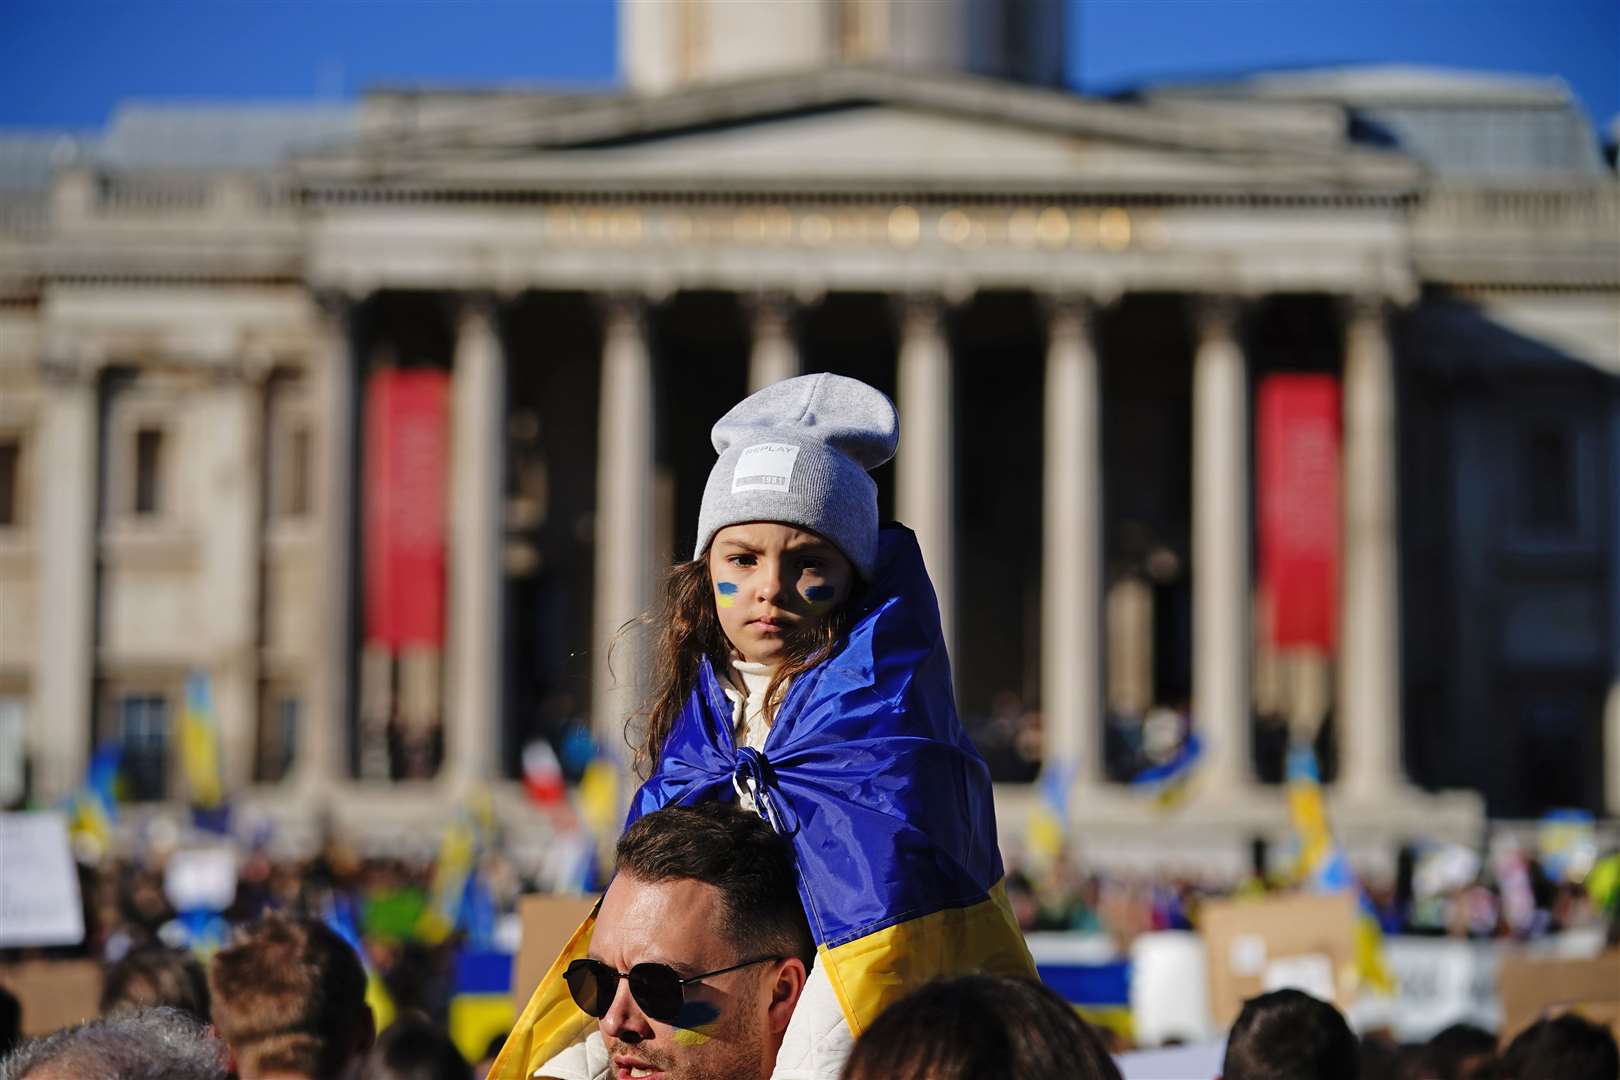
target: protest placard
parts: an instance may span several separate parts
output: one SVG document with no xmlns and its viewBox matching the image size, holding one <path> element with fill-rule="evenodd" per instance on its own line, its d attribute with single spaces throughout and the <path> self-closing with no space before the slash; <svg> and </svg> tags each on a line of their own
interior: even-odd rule
<svg viewBox="0 0 1620 1080">
<path fill-rule="evenodd" d="M 71 945 L 83 942 L 85 931 L 78 877 L 71 850 L 66 817 L 57 811 L 0 814 L 0 947 Z"/>
<path fill-rule="evenodd" d="M 1356 898 L 1348 893 L 1302 894 L 1207 902 L 1200 910 L 1200 928 L 1207 947 L 1210 1014 L 1217 1028 L 1227 1028 L 1235 1020 L 1245 999 L 1274 989 L 1297 988 L 1345 1009 L 1355 980 L 1355 938 Z"/>
<path fill-rule="evenodd" d="M 29 1037 L 46 1034 L 98 1015 L 103 978 L 100 964 L 93 960 L 34 960 L 12 965 L 0 965 L 0 984 L 17 997 L 20 1008 L 23 1035 Z"/>
<path fill-rule="evenodd" d="M 1501 1032 L 1503 1045 L 1542 1016 L 1566 1011 L 1575 1012 L 1595 1022 L 1609 1027 L 1620 1041 L 1620 949 L 1612 949 L 1596 957 L 1580 959 L 1543 957 L 1514 952 L 1503 956 L 1500 969 L 1499 986 L 1504 1021 Z"/>
<path fill-rule="evenodd" d="M 512 995 L 520 1011 L 564 947 L 597 902 L 594 896 L 536 894 L 522 897 L 518 903 L 522 927 L 520 947 L 512 981 Z"/>
</svg>

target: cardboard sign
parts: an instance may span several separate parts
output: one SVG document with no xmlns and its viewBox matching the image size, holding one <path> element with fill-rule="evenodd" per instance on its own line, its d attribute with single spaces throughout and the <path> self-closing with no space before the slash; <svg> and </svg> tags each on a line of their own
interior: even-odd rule
<svg viewBox="0 0 1620 1080">
<path fill-rule="evenodd" d="M 56 811 L 0 814 L 0 930 L 0 947 L 70 945 L 82 942 L 85 935 L 82 903 L 76 867 L 72 856 L 66 817 Z"/>
<path fill-rule="evenodd" d="M 1347 893 L 1330 894 L 1304 894 L 1209 902 L 1200 907 L 1200 928 L 1207 950 L 1210 1015 L 1217 1029 L 1229 1028 L 1246 999 L 1274 989 L 1294 988 L 1331 1001 L 1342 1010 L 1348 1006 L 1355 977 L 1355 898 Z"/>
<path fill-rule="evenodd" d="M 1501 1032 L 1503 1045 L 1544 1015 L 1575 1012 L 1589 1020 L 1606 1025 L 1620 1041 L 1620 948 L 1589 959 L 1557 959 L 1536 957 L 1520 953 L 1510 953 L 1503 956 L 1500 969 L 1499 986 L 1504 1022 Z"/>
<path fill-rule="evenodd" d="M 512 982 L 512 997 L 520 1012 L 564 947 L 595 906 L 597 897 L 592 896 L 533 894 L 520 898 L 521 941 Z"/>
<path fill-rule="evenodd" d="M 103 978 L 100 965 L 93 960 L 69 960 L 65 961 L 29 961 L 14 965 L 0 966 L 0 982 L 18 998 L 21 1009 L 22 1034 L 28 1037 L 46 1034 L 98 1015 Z"/>
</svg>

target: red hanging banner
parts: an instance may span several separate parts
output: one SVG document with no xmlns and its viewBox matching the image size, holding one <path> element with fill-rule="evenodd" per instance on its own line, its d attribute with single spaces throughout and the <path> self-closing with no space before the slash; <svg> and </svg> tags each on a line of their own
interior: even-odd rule
<svg viewBox="0 0 1620 1080">
<path fill-rule="evenodd" d="M 1341 432 L 1339 383 L 1332 375 L 1282 374 L 1263 378 L 1257 392 L 1256 441 L 1259 579 L 1270 606 L 1272 643 L 1278 647 L 1312 647 L 1331 652 L 1336 642 L 1341 522 L 1340 483 Z"/>
<path fill-rule="evenodd" d="M 365 443 L 365 582 L 366 642 L 396 652 L 406 647 L 442 645 L 444 635 L 446 539 L 446 465 L 448 450 L 448 375 L 444 371 L 382 369 L 371 375 L 367 385 Z"/>
</svg>

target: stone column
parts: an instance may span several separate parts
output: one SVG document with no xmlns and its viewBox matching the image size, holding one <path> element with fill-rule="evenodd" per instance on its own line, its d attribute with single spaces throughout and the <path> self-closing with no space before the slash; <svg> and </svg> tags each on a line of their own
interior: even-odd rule
<svg viewBox="0 0 1620 1080">
<path fill-rule="evenodd" d="M 1338 790 L 1358 802 L 1377 801 L 1394 793 L 1401 785 L 1400 623 L 1398 605 L 1398 558 L 1394 376 L 1382 299 L 1358 298 L 1347 305 L 1343 387 L 1343 563 L 1341 572 L 1340 657 L 1336 717 L 1341 745 Z"/>
<path fill-rule="evenodd" d="M 502 709 L 502 618 L 505 415 L 505 364 L 496 305 L 492 297 L 475 295 L 464 298 L 457 313 L 457 331 L 452 377 L 448 687 L 446 751 L 441 774 L 451 787 L 464 792 L 496 774 Z"/>
<path fill-rule="evenodd" d="M 50 803 L 71 791 L 83 780 L 92 738 L 92 690 L 95 671 L 96 565 L 97 390 L 95 370 L 83 370 L 71 361 L 49 370 L 39 429 L 39 517 L 35 532 L 39 590 L 35 707 L 29 720 L 36 771 L 32 788 L 38 803 Z"/>
<path fill-rule="evenodd" d="M 795 311 L 792 300 L 783 293 L 769 292 L 756 294 L 748 299 L 747 306 L 751 317 L 752 343 L 749 365 L 749 393 L 800 374 L 801 361 L 793 325 Z"/>
<path fill-rule="evenodd" d="M 318 623 L 322 636 L 313 652 L 310 705 L 299 731 L 293 770 L 304 796 L 326 802 L 334 786 L 348 774 L 349 721 L 352 699 L 350 680 L 354 583 L 354 532 L 360 513 L 355 475 L 357 442 L 361 423 L 357 408 L 358 353 L 356 347 L 355 302 L 342 294 L 326 291 L 316 295 L 316 347 L 310 363 L 316 419 L 313 435 L 316 461 L 315 510 L 319 529 L 321 598 L 327 609 Z"/>
<path fill-rule="evenodd" d="M 1041 673 L 1045 761 L 1073 763 L 1077 784 L 1094 785 L 1103 781 L 1102 752 L 1102 489 L 1098 363 L 1092 331 L 1092 308 L 1086 300 L 1067 298 L 1049 304 L 1045 383 Z"/>
<path fill-rule="evenodd" d="M 1250 579 L 1249 428 L 1246 360 L 1234 333 L 1239 313 L 1236 302 L 1214 297 L 1200 299 L 1197 311 L 1198 341 L 1193 373 L 1193 478 L 1192 505 L 1193 559 L 1193 712 L 1205 746 L 1204 791 L 1216 798 L 1237 793 L 1250 783 L 1250 705 L 1249 672 L 1251 585 Z"/>
<path fill-rule="evenodd" d="M 955 497 L 952 363 L 943 319 L 944 303 L 936 296 L 914 295 L 901 300 L 897 390 L 901 437 L 896 463 L 896 517 L 915 531 L 937 596 L 947 650 L 955 656 Z"/>
<path fill-rule="evenodd" d="M 211 677 L 212 697 L 220 733 L 222 778 L 226 791 L 239 790 L 252 783 L 259 713 L 260 588 L 262 576 L 265 380 L 269 373 L 269 357 L 246 357 L 230 376 L 210 389 L 206 412 L 212 465 L 208 473 L 208 528 L 203 531 L 204 587 L 208 596 L 206 652 L 193 659 Z"/>
<path fill-rule="evenodd" d="M 645 301 L 640 297 L 621 295 L 604 298 L 602 305 L 604 323 L 598 446 L 592 697 L 592 727 L 603 746 L 623 748 L 624 725 L 643 691 L 643 635 L 633 629 L 614 642 L 620 628 L 646 611 L 652 598 L 654 426 L 652 361 L 647 340 Z"/>
</svg>

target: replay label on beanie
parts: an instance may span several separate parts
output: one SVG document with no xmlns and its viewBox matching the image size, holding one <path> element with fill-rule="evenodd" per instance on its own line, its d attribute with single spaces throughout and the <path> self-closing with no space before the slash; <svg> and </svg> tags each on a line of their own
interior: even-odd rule
<svg viewBox="0 0 1620 1080">
<path fill-rule="evenodd" d="M 783 443 L 774 442 L 751 445 L 742 450 L 736 464 L 731 490 L 733 494 L 754 490 L 781 491 L 788 490 L 796 459 L 800 452 L 800 446 Z"/>
</svg>

